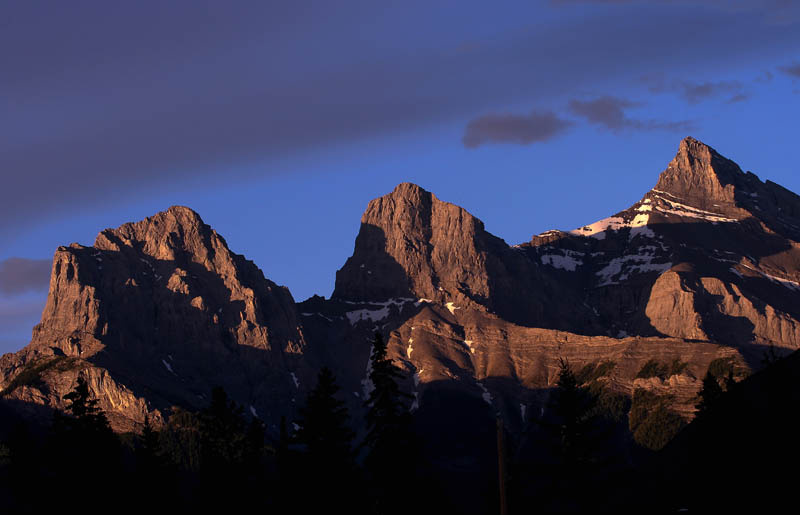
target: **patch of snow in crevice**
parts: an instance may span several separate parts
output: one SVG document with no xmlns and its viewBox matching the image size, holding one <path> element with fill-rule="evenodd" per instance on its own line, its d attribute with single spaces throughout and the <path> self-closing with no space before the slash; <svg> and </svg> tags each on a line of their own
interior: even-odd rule
<svg viewBox="0 0 800 515">
<path fill-rule="evenodd" d="M 297 423 L 293 422 L 292 425 L 293 429 L 295 432 L 299 431 L 300 427 Z"/>
<path fill-rule="evenodd" d="M 303 312 L 305 313 L 300 313 L 302 317 L 303 316 L 311 317 L 312 316 L 318 316 L 330 322 L 334 321 L 330 318 L 320 313 L 309 313 Z"/>
<path fill-rule="evenodd" d="M 172 366 L 165 360 L 163 359 L 161 360 L 163 364 L 167 369 L 170 372 L 175 375 L 177 375 L 172 368 Z"/>
<path fill-rule="evenodd" d="M 455 306 L 453 302 L 447 302 L 445 306 L 451 313 L 452 314 L 454 315 L 456 309 L 460 309 L 459 307 Z"/>
<path fill-rule="evenodd" d="M 482 397 L 485 402 L 491 405 L 492 403 L 493 397 L 483 384 L 479 382 L 477 382 L 478 387 L 482 390 Z"/>
<path fill-rule="evenodd" d="M 367 361 L 365 378 L 361 382 L 362 386 L 363 398 L 368 399 L 370 394 L 374 389 L 374 385 L 370 378 L 372 370 L 372 362 L 371 362 L 373 351 L 371 346 L 370 348 L 369 357 Z"/>
<path fill-rule="evenodd" d="M 519 406 L 520 406 L 521 418 L 523 422 L 525 421 L 526 409 L 527 408 L 525 404 L 524 403 L 520 403 Z"/>
<path fill-rule="evenodd" d="M 408 298 L 398 297 L 396 298 L 391 298 L 387 300 L 383 301 L 365 301 L 339 300 L 339 302 L 346 304 L 355 305 L 359 305 L 380 306 L 384 307 L 392 305 L 402 306 L 408 303 L 414 302 L 417 300 L 414 298 Z"/>
<path fill-rule="evenodd" d="M 257 413 L 255 408 L 253 407 L 255 406 L 250 405 L 249 408 L 252 415 L 257 418 L 260 418 Z"/>
<path fill-rule="evenodd" d="M 602 269 L 595 273 L 601 280 L 598 286 L 604 286 L 616 283 L 614 279 L 615 276 L 617 281 L 623 281 L 628 279 L 632 274 L 636 274 L 654 272 L 663 273 L 672 267 L 672 263 L 652 263 L 653 256 L 642 254 L 628 255 L 613 259 Z"/>
<path fill-rule="evenodd" d="M 629 335 L 626 331 L 622 330 L 620 330 L 617 335 L 616 337 L 622 339 L 620 338 L 625 338 L 629 336 Z"/>
<path fill-rule="evenodd" d="M 800 283 L 768 274 L 764 273 L 767 278 L 788 288 L 795 290 L 800 290 Z"/>
<path fill-rule="evenodd" d="M 617 231 L 624 228 L 630 228 L 629 240 L 639 236 L 655 238 L 655 234 L 647 225 L 649 222 L 649 214 L 637 213 L 631 221 L 627 222 L 621 216 L 614 216 L 606 218 L 589 225 L 568 232 L 574 235 L 591 237 L 600 240 L 604 240 L 609 230 Z M 652 206 L 641 206 L 636 210 L 641 212 L 652 211 Z"/>
<path fill-rule="evenodd" d="M 299 389 L 299 381 L 294 372 L 290 372 L 290 375 L 295 385 L 295 387 Z"/>
<path fill-rule="evenodd" d="M 382 320 L 389 316 L 389 307 L 387 306 L 376 310 L 364 309 L 347 312 L 345 314 L 350 324 L 354 325 L 361 321 L 368 321 L 377 322 Z"/>
<path fill-rule="evenodd" d="M 719 213 L 710 212 L 681 203 L 672 201 L 662 197 L 658 199 L 669 205 L 669 207 L 657 206 L 654 208 L 663 213 L 672 214 L 677 216 L 693 218 L 706 220 L 714 222 L 736 222 L 736 219 L 729 218 Z"/>
<path fill-rule="evenodd" d="M 779 277 L 772 275 L 750 266 L 744 263 L 740 263 L 740 265 L 751 270 L 776 283 L 784 286 L 788 288 L 793 290 L 800 291 L 800 283 L 787 279 Z M 742 275 L 732 268 L 730 269 L 741 276 Z"/>
<path fill-rule="evenodd" d="M 423 303 L 433 303 L 433 301 L 429 299 L 423 298 L 419 298 L 418 300 L 414 302 L 415 306 L 418 306 Z"/>
<path fill-rule="evenodd" d="M 411 358 L 411 355 L 413 351 L 412 342 L 413 344 L 413 338 L 409 338 L 408 342 L 407 355 L 408 358 Z"/>
<path fill-rule="evenodd" d="M 412 392 L 414 399 L 409 409 L 409 411 L 413 412 L 419 408 L 419 392 L 414 391 L 416 392 Z"/>
<path fill-rule="evenodd" d="M 586 226 L 570 231 L 568 232 L 571 234 L 581 236 L 587 236 L 602 240 L 606 238 L 606 231 L 610 229 L 615 230 L 625 226 L 624 218 L 619 217 L 608 217 Z"/>
<path fill-rule="evenodd" d="M 562 269 L 571 272 L 575 271 L 578 267 L 583 265 L 582 254 L 578 252 L 567 250 L 563 250 L 565 255 L 553 254 L 544 254 L 540 256 L 543 264 L 551 266 L 558 269 Z"/>
<path fill-rule="evenodd" d="M 424 371 L 424 367 L 415 372 L 413 375 L 414 386 L 417 387 L 419 386 L 421 379 L 421 375 Z"/>
</svg>

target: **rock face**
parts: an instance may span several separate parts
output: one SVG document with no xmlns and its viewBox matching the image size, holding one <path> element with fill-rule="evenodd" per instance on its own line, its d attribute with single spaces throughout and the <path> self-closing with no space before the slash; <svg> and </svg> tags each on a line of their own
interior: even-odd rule
<svg viewBox="0 0 800 515">
<path fill-rule="evenodd" d="M 254 264 L 229 250 L 224 240 L 187 207 L 174 207 L 145 220 L 100 232 L 93 247 L 77 246 L 59 247 L 54 256 L 49 295 L 40 323 L 34 329 L 31 344 L 11 359 L 1 372 L 7 379 L 19 371 L 62 357 L 70 359 L 72 380 L 78 372 L 88 374 L 92 388 L 118 429 L 130 429 L 141 423 L 147 410 L 163 410 L 173 405 L 200 407 L 212 386 L 221 385 L 238 400 L 261 414 L 287 412 L 295 387 L 290 374 L 302 374 L 305 342 L 290 292 L 266 279 Z M 29 384 L 5 395 L 27 400 L 35 396 L 42 404 L 59 408 L 65 387 L 68 392 L 72 385 L 41 381 L 44 387 L 34 394 Z"/>
<path fill-rule="evenodd" d="M 363 216 L 353 255 L 337 273 L 333 299 L 348 301 L 384 301 L 388 299 L 425 299 L 458 309 L 477 309 L 496 313 L 509 321 L 537 327 L 555 327 L 568 326 L 587 315 L 586 308 L 574 298 L 559 293 L 559 282 L 545 274 L 516 248 L 510 247 L 501 239 L 485 231 L 483 223 L 462 208 L 440 200 L 415 184 L 404 183 L 397 186 L 393 192 L 370 202 Z"/>
<path fill-rule="evenodd" d="M 322 364 L 333 369 L 355 419 L 359 418 L 368 384 L 369 343 L 376 330 L 387 336 L 389 353 L 407 372 L 405 387 L 414 397 L 413 409 L 433 434 L 469 409 L 493 423 L 494 413 L 501 413 L 510 429 L 519 431 L 534 413 L 543 414 L 562 357 L 576 370 L 604 370 L 595 378 L 616 394 L 630 396 L 637 387 L 673 396 L 675 410 L 690 419 L 703 375 L 715 359 L 734 363 L 739 370 L 759 368 L 765 348 L 791 353 L 800 341 L 800 197 L 771 182 L 764 183 L 702 143 L 687 137 L 653 189 L 634 205 L 608 218 L 571 231 L 554 230 L 532 237 L 530 242 L 511 246 L 486 231 L 480 219 L 408 182 L 368 204 L 351 258 L 338 270 L 333 298 L 313 297 L 296 305 L 288 291 L 266 279 L 253 263 L 230 251 L 222 238 L 188 208 L 174 207 L 147 220 L 100 233 L 93 247 L 60 247 L 55 254 L 48 302 L 29 347 L 0 359 L 0 382 L 6 400 L 58 409 L 77 374 L 84 374 L 118 430 L 133 430 L 148 412 L 156 418 L 175 405 L 193 409 L 203 405 L 211 386 L 218 385 L 270 425 L 286 414 L 291 419 Z M 644 364 L 655 361 L 662 373 L 642 374 Z"/>
<path fill-rule="evenodd" d="M 392 193 L 368 203 L 353 254 L 337 274 L 336 288 L 330 302 L 319 298 L 300 304 L 310 341 L 349 351 L 330 358 L 355 394 L 364 380 L 370 334 L 375 330 L 389 333 L 390 350 L 410 375 L 409 387 L 422 411 L 433 389 L 454 384 L 520 425 L 524 416 L 519 409 L 543 409 L 562 356 L 577 369 L 613 360 L 613 371 L 603 380 L 615 391 L 628 395 L 637 387 L 675 396 L 675 409 L 688 418 L 693 412 L 700 381 L 713 359 L 731 359 L 741 368 L 758 369 L 765 350 L 772 346 L 782 353 L 792 352 L 800 343 L 800 264 L 797 233 L 799 197 L 770 182 L 764 183 L 702 143 L 687 137 L 655 186 L 639 202 L 618 214 L 572 231 L 549 231 L 513 247 L 486 232 L 481 222 L 461 208 L 442 201 L 414 184 L 400 184 Z M 644 364 L 649 361 L 688 363 L 678 374 L 646 379 L 636 378 Z"/>
</svg>

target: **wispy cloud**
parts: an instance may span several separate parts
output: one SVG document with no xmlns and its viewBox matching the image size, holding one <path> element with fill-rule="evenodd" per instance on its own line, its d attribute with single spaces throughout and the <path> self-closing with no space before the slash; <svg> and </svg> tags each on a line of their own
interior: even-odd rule
<svg viewBox="0 0 800 515">
<path fill-rule="evenodd" d="M 737 103 L 745 101 L 749 99 L 750 98 L 748 94 L 743 93 L 739 93 L 730 97 L 726 102 L 729 103 Z"/>
<path fill-rule="evenodd" d="M 550 111 L 534 111 L 527 115 L 503 114 L 487 114 L 472 120 L 467 125 L 462 141 L 465 147 L 474 148 L 486 143 L 510 143 L 523 145 L 547 141 L 561 134 L 574 124 L 570 121 L 562 118 Z"/>
<path fill-rule="evenodd" d="M 684 82 L 679 85 L 681 93 L 685 100 L 691 104 L 695 104 L 707 99 L 733 93 L 739 93 L 742 87 L 740 83 L 736 81 L 720 81 L 718 82 L 712 82 L 694 83 Z"/>
<path fill-rule="evenodd" d="M 743 93 L 743 85 L 737 81 L 715 81 L 695 82 L 683 80 L 674 80 L 668 81 L 661 75 L 643 77 L 642 81 L 646 83 L 649 90 L 653 93 L 674 93 L 681 97 L 689 104 L 696 104 L 706 100 L 726 96 L 741 96 L 742 100 L 748 97 Z"/>
<path fill-rule="evenodd" d="M 605 96 L 590 100 L 570 100 L 569 105 L 570 110 L 575 114 L 582 117 L 591 123 L 616 132 L 629 129 L 650 131 L 655 130 L 680 131 L 690 130 L 695 126 L 689 121 L 662 121 L 650 119 L 644 120 L 629 117 L 625 111 L 628 109 L 642 106 L 641 103 L 611 96 Z"/>
<path fill-rule="evenodd" d="M 780 71 L 788 75 L 793 77 L 800 78 L 800 63 L 795 63 L 793 64 L 779 67 Z"/>
<path fill-rule="evenodd" d="M 40 320 L 46 300 L 46 294 L 30 294 L 6 296 L 0 294 L 0 355 L 9 352 L 15 352 L 27 344 L 31 338 L 31 330 Z"/>
<path fill-rule="evenodd" d="M 21 258 L 9 258 L 0 262 L 0 293 L 10 295 L 21 294 L 30 291 L 39 291 L 46 290 L 49 284 L 52 260 L 37 260 Z"/>
</svg>

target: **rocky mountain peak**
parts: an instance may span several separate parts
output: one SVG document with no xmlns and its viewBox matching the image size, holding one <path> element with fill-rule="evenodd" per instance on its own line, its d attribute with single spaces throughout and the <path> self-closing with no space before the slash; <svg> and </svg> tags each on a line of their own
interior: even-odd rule
<svg viewBox="0 0 800 515">
<path fill-rule="evenodd" d="M 666 193 L 689 205 L 702 209 L 714 207 L 735 207 L 735 191 L 737 186 L 745 182 L 745 175 L 736 163 L 722 156 L 711 147 L 691 137 L 687 137 L 680 142 L 679 150 L 664 172 L 660 176 L 654 191 Z"/>
<path fill-rule="evenodd" d="M 486 234 L 482 222 L 458 206 L 439 200 L 431 193 L 413 183 L 401 183 L 391 193 L 370 201 L 361 220 L 361 227 L 356 240 L 354 254 L 337 273 L 334 297 L 349 300 L 383 300 L 400 297 L 436 298 L 449 288 L 454 292 L 468 283 L 484 295 L 488 293 L 485 275 L 469 268 L 480 267 L 483 261 L 480 257 L 479 242 Z"/>
<path fill-rule="evenodd" d="M 223 239 L 204 222 L 197 213 L 187 207 L 173 206 L 166 210 L 139 222 L 127 223 L 116 229 L 106 229 L 99 234 L 93 246 L 99 250 L 120 251 L 125 247 L 131 248 L 155 259 L 172 261 L 184 257 L 193 261 L 206 262 L 213 259 L 215 249 L 228 248 Z"/>
</svg>

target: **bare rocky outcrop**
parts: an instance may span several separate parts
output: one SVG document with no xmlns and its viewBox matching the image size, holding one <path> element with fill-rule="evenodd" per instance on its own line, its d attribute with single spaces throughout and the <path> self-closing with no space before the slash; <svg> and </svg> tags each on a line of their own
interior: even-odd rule
<svg viewBox="0 0 800 515">
<path fill-rule="evenodd" d="M 143 421 L 147 410 L 165 410 L 176 404 L 183 407 L 202 406 L 212 386 L 222 385 L 233 397 L 259 414 L 290 412 L 295 386 L 290 374 L 309 375 L 300 359 L 306 346 L 290 291 L 266 279 L 254 264 L 229 250 L 225 241 L 190 209 L 176 206 L 145 220 L 102 231 L 91 248 L 75 244 L 57 249 L 54 257 L 49 294 L 41 322 L 34 328 L 32 342 L 17 355 L 6 358 L 9 363 L 3 373 L 6 383 L 27 367 L 30 371 L 44 361 L 63 357 L 80 360 L 94 394 L 103 401 L 116 430 L 128 429 Z M 60 408 L 65 379 L 75 379 L 75 373 L 59 375 L 59 384 L 54 384 L 52 374 L 38 378 L 36 383 L 7 392 L 5 396 Z"/>
<path fill-rule="evenodd" d="M 338 273 L 333 300 L 308 304 L 306 324 L 314 334 L 341 333 L 367 342 L 371 328 L 393 329 L 390 349 L 414 376 L 420 400 L 425 385 L 457 380 L 477 396 L 507 405 L 510 398 L 536 400 L 537 393 L 551 387 L 560 356 L 579 366 L 608 359 L 616 362 L 614 377 L 607 380 L 617 391 L 631 393 L 635 387 L 647 388 L 676 398 L 676 409 L 690 418 L 705 369 L 713 359 L 732 358 L 743 368 L 758 369 L 766 349 L 773 347 L 784 353 L 798 349 L 799 258 L 795 226 L 799 226 L 796 196 L 772 183 L 765 183 L 693 137 L 681 141 L 677 154 L 642 200 L 620 213 L 572 231 L 548 231 L 521 245 L 511 247 L 484 231 L 483 224 L 462 209 L 442 201 L 414 184 L 404 184 L 368 205 L 353 255 Z M 649 359 L 690 363 L 679 376 L 642 380 L 634 376 Z M 366 345 L 362 343 L 357 362 L 367 360 Z M 325 336 L 332 346 L 340 339 Z"/>
<path fill-rule="evenodd" d="M 516 323 L 541 327 L 562 327 L 587 316 L 586 308 L 572 296 L 573 292 L 559 288 L 558 281 L 546 275 L 517 248 L 508 246 L 503 240 L 487 232 L 482 222 L 462 208 L 438 199 L 431 193 L 414 184 L 404 183 L 397 186 L 391 193 L 370 202 L 363 216 L 353 255 L 337 273 L 333 299 L 351 301 L 385 301 L 392 298 L 424 299 L 450 306 L 454 309 L 469 308 L 487 310 Z"/>
</svg>

